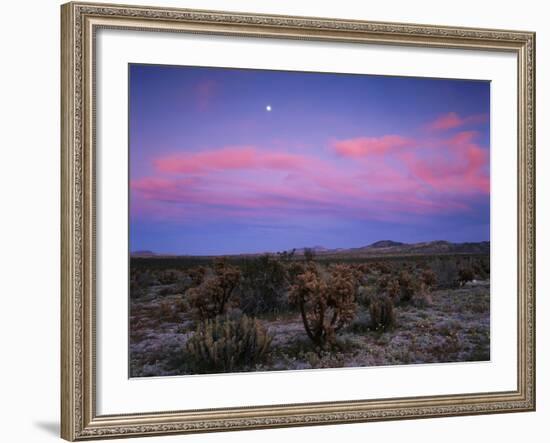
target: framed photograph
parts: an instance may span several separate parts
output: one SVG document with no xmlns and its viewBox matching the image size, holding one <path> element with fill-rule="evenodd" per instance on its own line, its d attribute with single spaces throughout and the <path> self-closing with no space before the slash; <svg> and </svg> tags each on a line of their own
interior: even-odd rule
<svg viewBox="0 0 550 443">
<path fill-rule="evenodd" d="M 74 440 L 528 411 L 535 410 L 535 34 L 528 32 L 97 4 L 75 2 L 62 5 L 62 393 L 62 438 Z"/>
</svg>

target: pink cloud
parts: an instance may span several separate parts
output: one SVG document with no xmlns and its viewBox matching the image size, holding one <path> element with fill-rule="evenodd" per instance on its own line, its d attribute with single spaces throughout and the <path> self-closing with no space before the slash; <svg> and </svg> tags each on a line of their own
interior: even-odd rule
<svg viewBox="0 0 550 443">
<path fill-rule="evenodd" d="M 291 213 L 306 216 L 332 216 L 339 213 L 358 219 L 397 220 L 404 214 L 413 215 L 452 213 L 468 211 L 474 198 L 489 193 L 489 154 L 487 149 L 479 145 L 476 131 L 462 131 L 449 137 L 435 137 L 422 140 L 396 135 L 375 138 L 365 137 L 332 142 L 333 150 L 326 152 L 317 150 L 293 152 L 247 146 L 232 146 L 195 152 L 180 152 L 158 158 L 154 161 L 156 175 L 132 180 L 132 215 L 184 219 L 227 217 L 267 218 L 284 221 Z"/>
<path fill-rule="evenodd" d="M 480 146 L 476 140 L 479 135 L 477 131 L 462 131 L 446 138 L 436 138 L 416 139 L 395 135 L 376 138 L 363 137 L 333 142 L 332 146 L 339 155 L 360 161 L 365 170 L 361 175 L 370 188 L 379 193 L 395 194 L 397 192 L 411 193 L 429 190 L 434 195 L 470 196 L 478 193 L 485 194 L 489 192 L 489 182 L 488 171 L 489 157 L 488 150 Z M 481 116 L 473 116 L 466 119 L 460 119 L 455 115 L 448 118 L 447 127 L 453 121 L 479 121 Z"/>
<path fill-rule="evenodd" d="M 434 131 L 445 130 L 455 128 L 462 125 L 463 123 L 462 119 L 458 115 L 458 114 L 454 112 L 449 113 L 441 116 L 437 118 L 432 122 L 427 125 L 429 129 L 436 130 Z"/>
<path fill-rule="evenodd" d="M 488 115 L 482 114 L 473 115 L 465 117 L 461 117 L 455 112 L 449 112 L 449 113 L 442 115 L 438 117 L 433 121 L 427 124 L 426 127 L 428 130 L 437 131 L 443 131 L 476 124 L 484 123 L 488 121 Z"/>
<path fill-rule="evenodd" d="M 132 206 L 132 214 L 167 219 L 199 219 L 203 217 L 245 217 L 252 220 L 266 218 L 282 221 L 288 220 L 289 214 L 314 217 L 342 214 L 358 219 L 397 220 L 403 213 L 417 214 L 441 213 L 468 210 L 465 206 L 452 200 L 433 199 L 433 196 L 418 194 L 413 188 L 405 192 L 395 189 L 390 192 L 381 192 L 373 186 L 369 186 L 364 177 L 357 176 L 328 178 L 320 176 L 302 178 L 297 182 L 284 180 L 277 183 L 259 184 L 251 180 L 232 187 L 227 187 L 220 183 L 206 188 L 201 181 L 187 186 L 176 180 L 168 186 L 163 182 L 136 180 L 131 185 L 136 197 L 136 207 Z"/>
<path fill-rule="evenodd" d="M 156 202 L 167 202 L 176 203 L 189 207 L 200 205 L 201 209 L 207 207 L 222 212 L 238 210 L 242 212 L 255 209 L 270 210 L 281 210 L 322 207 L 331 203 L 331 198 L 322 192 L 309 190 L 306 194 L 301 190 L 293 187 L 275 183 L 268 185 L 259 185 L 251 181 L 236 187 L 193 185 L 188 186 L 179 181 L 175 180 L 168 184 L 164 183 L 160 184 L 151 180 L 140 179 L 131 182 L 131 188 L 145 200 Z"/>
<path fill-rule="evenodd" d="M 259 150 L 251 146 L 238 147 L 238 146 L 198 152 L 187 152 L 170 155 L 159 158 L 154 161 L 154 165 L 159 172 L 170 173 L 201 173 L 209 171 L 216 171 L 246 169 L 294 170 L 317 165 L 321 162 L 314 157 L 275 151 Z"/>
<path fill-rule="evenodd" d="M 446 149 L 435 151 L 430 157 L 422 157 L 413 152 L 402 154 L 401 158 L 407 166 L 412 175 L 435 190 L 452 194 L 469 195 L 478 193 L 485 194 L 489 193 L 490 182 L 488 174 L 489 152 L 474 141 L 478 134 L 473 131 L 463 131 L 448 139 L 438 142 Z"/>
<path fill-rule="evenodd" d="M 333 149 L 340 155 L 346 157 L 356 157 L 354 158 L 376 155 L 382 155 L 402 149 L 410 145 L 412 141 L 405 137 L 397 135 L 387 135 L 380 137 L 362 137 L 344 140 L 334 141 L 332 144 Z"/>
</svg>

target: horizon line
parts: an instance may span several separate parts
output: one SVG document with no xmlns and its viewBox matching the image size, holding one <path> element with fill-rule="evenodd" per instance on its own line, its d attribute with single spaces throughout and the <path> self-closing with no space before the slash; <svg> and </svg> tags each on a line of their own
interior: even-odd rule
<svg viewBox="0 0 550 443">
<path fill-rule="evenodd" d="M 168 252 L 159 252 L 149 249 L 138 249 L 133 251 L 129 251 L 129 256 L 144 254 L 149 254 L 157 256 L 162 256 L 181 257 L 185 256 L 190 257 L 214 257 L 235 256 L 254 255 L 277 254 L 288 253 L 294 251 L 299 251 L 300 256 L 306 248 L 317 252 L 321 249 L 323 253 L 338 252 L 368 248 L 383 242 L 389 242 L 395 244 L 386 247 L 397 246 L 409 246 L 421 244 L 439 243 L 442 242 L 453 245 L 468 244 L 490 243 L 490 240 L 468 241 L 462 241 L 458 242 L 440 239 L 414 242 L 403 242 L 384 239 L 366 245 L 347 247 L 328 248 L 321 245 L 307 246 L 278 250 L 264 250 L 253 252 L 219 253 L 206 253 L 200 254 Z"/>
</svg>

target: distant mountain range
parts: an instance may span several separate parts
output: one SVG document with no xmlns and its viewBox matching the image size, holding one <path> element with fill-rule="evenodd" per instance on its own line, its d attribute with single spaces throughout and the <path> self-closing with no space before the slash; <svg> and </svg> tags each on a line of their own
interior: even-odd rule
<svg viewBox="0 0 550 443">
<path fill-rule="evenodd" d="M 490 241 L 456 243 L 440 240 L 427 242 L 413 243 L 405 243 L 388 240 L 381 240 L 366 246 L 355 248 L 341 248 L 331 249 L 320 246 L 307 247 L 295 249 L 295 254 L 299 255 L 303 255 L 308 249 L 313 251 L 315 255 L 322 256 L 345 256 L 364 257 L 382 255 L 418 255 L 441 254 L 488 254 L 490 251 Z M 143 251 L 136 251 L 131 253 L 131 257 L 174 257 L 178 255 L 174 254 L 157 254 L 148 250 Z M 255 256 L 267 253 L 248 254 L 235 254 L 243 256 Z"/>
<path fill-rule="evenodd" d="M 131 256 L 134 257 L 153 257 L 158 256 L 160 255 L 153 252 L 154 251 L 146 250 L 138 250 L 140 251 L 135 251 L 131 253 Z"/>
<path fill-rule="evenodd" d="M 365 246 L 354 248 L 345 248 L 329 249 L 321 247 L 315 247 L 311 248 L 316 255 L 348 255 L 361 256 L 384 255 L 400 255 L 417 254 L 470 253 L 480 254 L 489 253 L 490 249 L 490 242 L 486 241 L 482 242 L 474 242 L 456 243 L 440 240 L 427 242 L 411 243 L 396 242 L 391 240 L 382 240 Z M 306 248 L 296 249 L 296 254 L 303 254 Z"/>
</svg>

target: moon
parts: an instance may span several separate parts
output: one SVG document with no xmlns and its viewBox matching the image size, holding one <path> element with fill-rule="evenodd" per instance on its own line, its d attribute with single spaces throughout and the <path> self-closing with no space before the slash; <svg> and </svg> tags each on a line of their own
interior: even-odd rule
<svg viewBox="0 0 550 443">
<path fill-rule="evenodd" d="M 266 111 L 268 112 L 271 112 L 272 108 L 271 105 L 267 105 L 266 107 Z"/>
</svg>

